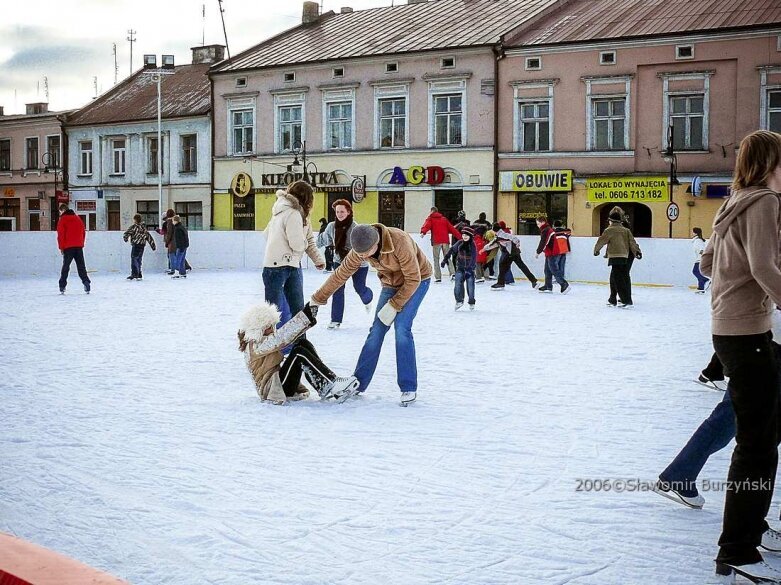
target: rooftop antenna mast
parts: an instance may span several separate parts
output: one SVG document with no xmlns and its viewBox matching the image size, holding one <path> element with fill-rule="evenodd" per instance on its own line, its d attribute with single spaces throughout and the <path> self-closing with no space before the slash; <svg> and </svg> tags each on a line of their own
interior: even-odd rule
<svg viewBox="0 0 781 585">
<path fill-rule="evenodd" d="M 224 33 L 225 42 L 227 55 L 229 60 L 231 59 L 230 53 L 227 34 L 225 25 L 224 14 L 224 10 L 222 6 L 223 0 L 218 0 L 219 8 L 221 16 L 222 24 L 223 29 Z"/>
<path fill-rule="evenodd" d="M 93 76 L 93 78 L 94 98 L 97 98 L 98 92 L 98 87 L 97 76 Z"/>
<path fill-rule="evenodd" d="M 48 80 L 47 76 L 43 76 L 44 89 L 44 93 L 46 100 L 47 104 L 49 101 L 49 89 Z"/>
<path fill-rule="evenodd" d="M 127 39 L 130 43 L 130 76 L 133 72 L 133 44 L 136 40 L 135 35 L 137 31 L 130 29 L 128 31 L 128 35 Z"/>
<path fill-rule="evenodd" d="M 206 17 L 205 4 L 202 4 L 202 46 L 205 46 L 205 33 Z"/>
<path fill-rule="evenodd" d="M 116 85 L 118 80 L 118 71 L 119 71 L 117 59 L 117 48 L 116 43 L 113 43 L 113 47 L 114 69 L 114 85 Z"/>
</svg>

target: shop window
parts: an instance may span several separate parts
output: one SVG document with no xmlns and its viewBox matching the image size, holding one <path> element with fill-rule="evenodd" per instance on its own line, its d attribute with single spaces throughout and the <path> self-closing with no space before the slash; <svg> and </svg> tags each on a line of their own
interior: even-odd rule
<svg viewBox="0 0 781 585">
<path fill-rule="evenodd" d="M 2 198 L 0 201 L 0 218 L 13 218 L 14 222 L 4 222 L 9 225 L 13 223 L 16 230 L 20 229 L 20 198 Z M 1 230 L 6 228 L 0 228 Z"/>
<path fill-rule="evenodd" d="M 518 212 L 517 235 L 539 235 L 539 230 L 536 224 L 537 217 L 546 216 L 551 226 L 555 220 L 560 220 L 566 227 L 567 223 L 567 193 L 534 192 L 536 193 L 518 193 L 517 198 L 517 208 Z"/>
<path fill-rule="evenodd" d="M 202 201 L 192 201 L 190 202 L 175 202 L 175 210 L 178 216 L 179 215 L 184 226 L 189 230 L 203 230 L 203 220 Z"/>
<path fill-rule="evenodd" d="M 152 201 L 137 201 L 136 206 L 136 212 L 142 217 L 141 222 L 149 229 L 158 228 L 160 215 L 159 208 L 159 203 L 157 199 Z"/>
<path fill-rule="evenodd" d="M 439 189 L 435 191 L 435 201 L 434 205 L 438 208 L 439 212 L 454 224 L 457 223 L 458 212 L 463 209 L 463 190 L 460 189 L 454 190 Z"/>
<path fill-rule="evenodd" d="M 393 227 L 404 230 L 405 200 L 405 193 L 402 191 L 387 191 L 379 193 L 379 222 L 386 226 Z"/>
</svg>

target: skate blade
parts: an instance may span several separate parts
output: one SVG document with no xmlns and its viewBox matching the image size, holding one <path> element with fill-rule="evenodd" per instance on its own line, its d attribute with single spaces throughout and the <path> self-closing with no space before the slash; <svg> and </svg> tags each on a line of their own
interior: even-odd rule
<svg viewBox="0 0 781 585">
<path fill-rule="evenodd" d="M 726 391 L 726 387 L 722 387 L 714 382 L 702 382 L 695 378 L 694 382 L 711 390 L 722 392 Z"/>
<path fill-rule="evenodd" d="M 671 491 L 667 492 L 661 490 L 655 486 L 651 489 L 655 493 L 682 505 L 688 508 L 695 509 L 702 509 L 702 506 L 696 506 L 689 503 L 679 497 L 678 495 Z"/>
<path fill-rule="evenodd" d="M 335 397 L 335 402 L 339 404 L 344 402 L 351 397 L 357 394 L 360 383 L 356 380 L 353 384 L 346 389 L 343 393 Z"/>
<path fill-rule="evenodd" d="M 721 563 L 716 563 L 716 575 L 719 583 L 730 585 L 740 585 L 741 583 L 770 584 L 779 584 L 781 581 L 773 578 L 766 578 L 750 575 L 740 570 Z"/>
</svg>

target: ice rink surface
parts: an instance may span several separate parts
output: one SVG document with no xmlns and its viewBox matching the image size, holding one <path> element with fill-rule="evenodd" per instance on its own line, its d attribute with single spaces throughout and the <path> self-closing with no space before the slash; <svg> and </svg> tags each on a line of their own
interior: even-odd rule
<svg viewBox="0 0 781 585">
<path fill-rule="evenodd" d="M 705 492 L 705 509 L 693 511 L 631 485 L 653 481 L 722 397 L 692 382 L 710 358 L 709 298 L 684 289 L 635 288 L 635 310 L 607 308 L 607 287 L 575 284 L 571 295 L 537 293 L 524 280 L 500 293 L 477 284 L 477 310 L 456 312 L 450 283 L 433 284 L 414 324 L 419 373 L 418 403 L 399 409 L 392 331 L 387 339 L 375 379 L 365 395 L 341 405 L 310 400 L 281 407 L 260 403 L 236 345 L 236 330 L 243 311 L 263 298 L 261 272 L 193 272 L 185 282 L 149 273 L 143 282 L 127 282 L 122 275 L 96 275 L 91 295 L 84 294 L 74 273 L 65 296 L 58 295 L 56 277 L 0 281 L 0 480 L 0 529 L 73 557 L 136 584 L 162 585 L 335 584 L 594 584 L 712 584 L 724 493 Z M 329 306 L 309 336 L 326 362 L 341 376 L 351 373 L 371 321 L 348 284 L 344 325 L 328 332 Z M 710 459 L 700 479 L 724 480 L 732 445 Z M 312 293 L 326 275 L 305 270 L 305 292 Z M 604 480 L 626 480 L 630 488 L 618 494 L 615 482 L 606 493 Z M 373 273 L 368 280 L 377 295 L 379 282 Z"/>
</svg>

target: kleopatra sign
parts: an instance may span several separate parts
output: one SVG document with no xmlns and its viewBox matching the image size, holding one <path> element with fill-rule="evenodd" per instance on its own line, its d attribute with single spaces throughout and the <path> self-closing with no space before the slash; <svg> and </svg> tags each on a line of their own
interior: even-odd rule
<svg viewBox="0 0 781 585">
<path fill-rule="evenodd" d="M 619 202 L 669 202 L 669 187 L 667 177 L 619 177 L 617 178 L 603 178 L 587 179 L 586 183 L 587 189 L 587 201 L 596 203 Z"/>
<path fill-rule="evenodd" d="M 572 191 L 572 170 L 530 170 L 528 171 L 509 171 L 500 173 L 500 181 L 501 191 L 536 192 L 568 192 Z"/>
</svg>

